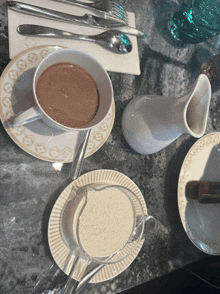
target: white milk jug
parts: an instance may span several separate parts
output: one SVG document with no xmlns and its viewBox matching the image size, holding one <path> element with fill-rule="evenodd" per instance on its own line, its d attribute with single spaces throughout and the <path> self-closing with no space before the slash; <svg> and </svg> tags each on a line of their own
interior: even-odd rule
<svg viewBox="0 0 220 294">
<path fill-rule="evenodd" d="M 200 74 L 194 85 L 187 94 L 180 98 L 176 99 L 172 99 L 161 96 L 153 95 L 137 97 L 132 100 L 125 109 L 122 118 L 122 130 L 126 140 L 135 151 L 141 154 L 151 154 L 159 151 L 169 145 L 183 133 L 187 133 L 197 138 L 201 137 L 205 132 L 209 110 L 211 95 L 211 86 L 209 80 L 205 74 Z"/>
</svg>

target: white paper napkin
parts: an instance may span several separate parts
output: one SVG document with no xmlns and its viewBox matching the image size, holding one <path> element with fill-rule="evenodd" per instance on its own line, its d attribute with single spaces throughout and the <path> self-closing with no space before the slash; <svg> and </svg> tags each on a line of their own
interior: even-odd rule
<svg viewBox="0 0 220 294">
<path fill-rule="evenodd" d="M 21 24 L 37 24 L 55 28 L 80 34 L 98 34 L 103 31 L 100 29 L 87 27 L 85 26 L 51 20 L 13 11 L 12 9 L 8 9 L 9 51 L 10 60 L 12 59 L 24 50 L 37 46 L 46 45 L 57 45 L 72 48 L 83 51 L 91 55 L 95 58 L 109 71 L 139 75 L 140 73 L 140 64 L 138 52 L 137 39 L 135 36 L 129 35 L 132 43 L 133 49 L 129 54 L 117 54 L 109 51 L 94 43 L 90 42 L 63 39 L 31 37 L 22 36 L 17 33 L 16 28 Z M 40 0 L 36 1 L 28 0 L 23 0 L 22 2 L 63 12 L 78 15 L 83 15 L 89 11 L 76 6 L 57 2 L 58 1 L 46 0 Z M 135 28 L 135 17 L 134 13 L 129 13 L 129 25 Z"/>
</svg>

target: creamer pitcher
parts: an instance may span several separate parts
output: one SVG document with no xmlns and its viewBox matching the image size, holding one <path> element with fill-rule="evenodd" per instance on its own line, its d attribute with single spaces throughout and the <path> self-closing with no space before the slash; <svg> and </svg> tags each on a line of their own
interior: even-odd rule
<svg viewBox="0 0 220 294">
<path fill-rule="evenodd" d="M 175 99 L 155 95 L 143 96 L 135 98 L 130 102 L 124 111 L 122 119 L 122 130 L 125 138 L 131 147 L 137 152 L 141 154 L 151 154 L 159 151 L 169 145 L 183 133 L 187 133 L 197 138 L 203 136 L 206 128 L 211 96 L 211 86 L 209 80 L 206 75 L 200 74 L 191 90 L 181 98 Z"/>
</svg>

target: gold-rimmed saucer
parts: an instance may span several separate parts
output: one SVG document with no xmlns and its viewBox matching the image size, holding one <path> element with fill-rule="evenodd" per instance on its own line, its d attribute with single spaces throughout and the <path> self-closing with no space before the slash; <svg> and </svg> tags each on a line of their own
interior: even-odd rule
<svg viewBox="0 0 220 294">
<path fill-rule="evenodd" d="M 32 90 L 32 81 L 35 69 L 44 57 L 50 53 L 63 48 L 59 46 L 40 46 L 38 47 L 30 48 L 17 56 L 9 63 L 1 75 L 0 84 L 0 94 L 1 98 L 0 109 L 0 118 L 5 129 L 13 141 L 26 152 L 39 159 L 51 162 L 71 162 L 74 154 L 77 140 L 78 132 L 74 131 L 70 132 L 64 132 L 54 128 L 49 127 L 39 120 L 23 126 L 13 127 L 10 120 L 14 115 L 27 109 L 34 104 L 34 100 Z M 85 156 L 86 158 L 96 152 L 105 142 L 111 132 L 113 126 L 115 115 L 115 106 L 113 101 L 111 109 L 102 123 L 92 129 Z"/>
</svg>

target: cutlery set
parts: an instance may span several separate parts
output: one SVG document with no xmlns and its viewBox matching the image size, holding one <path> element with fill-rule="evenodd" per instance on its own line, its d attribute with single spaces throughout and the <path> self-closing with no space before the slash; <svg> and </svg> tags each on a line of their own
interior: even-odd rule
<svg viewBox="0 0 220 294">
<path fill-rule="evenodd" d="M 64 38 L 94 42 L 113 52 L 122 54 L 131 52 L 132 46 L 130 39 L 126 34 L 142 37 L 144 37 L 143 33 L 135 28 L 128 25 L 128 13 L 118 4 L 109 0 L 100 0 L 96 2 L 87 3 L 74 0 L 50 0 L 54 1 L 78 6 L 82 8 L 86 8 L 91 13 L 86 13 L 83 15 L 75 15 L 32 5 L 16 1 L 11 1 L 7 0 L 6 3 L 10 9 L 19 12 L 54 20 L 56 20 L 76 24 L 103 30 L 100 34 L 92 35 L 82 35 L 57 29 L 50 27 L 28 24 L 24 24 L 17 27 L 17 32 L 22 35 L 38 37 L 43 37 Z"/>
</svg>

